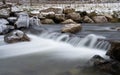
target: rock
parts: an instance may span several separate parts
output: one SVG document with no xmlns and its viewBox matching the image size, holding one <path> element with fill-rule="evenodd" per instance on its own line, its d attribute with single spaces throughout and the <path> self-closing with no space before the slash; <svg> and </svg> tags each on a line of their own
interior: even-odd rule
<svg viewBox="0 0 120 75">
<path fill-rule="evenodd" d="M 53 12 L 41 12 L 38 17 L 41 19 L 45 19 L 46 18 L 50 19 L 54 19 L 55 15 L 55 13 Z"/>
<path fill-rule="evenodd" d="M 1 18 L 3 19 L 0 19 L 0 24 L 4 24 L 5 25 L 10 23 L 5 19 Z"/>
<path fill-rule="evenodd" d="M 71 19 L 68 19 L 62 22 L 60 23 L 65 24 L 76 24 L 76 22 Z"/>
<path fill-rule="evenodd" d="M 92 18 L 98 15 L 97 14 L 96 12 L 92 12 L 87 15 L 91 18 Z"/>
<path fill-rule="evenodd" d="M 47 18 L 40 13 L 38 16 L 38 18 L 41 20 L 45 20 L 43 19 Z"/>
<path fill-rule="evenodd" d="M 18 6 L 12 6 L 11 8 L 11 12 L 22 12 L 23 11 L 22 7 Z"/>
<path fill-rule="evenodd" d="M 17 17 L 8 17 L 7 20 L 8 20 L 10 25 L 14 25 L 17 20 Z"/>
<path fill-rule="evenodd" d="M 54 12 L 56 14 L 62 14 L 62 9 L 60 8 L 50 8 L 42 10 L 39 12 Z"/>
<path fill-rule="evenodd" d="M 85 11 L 81 12 L 80 13 L 81 17 L 87 16 L 89 14 Z"/>
<path fill-rule="evenodd" d="M 89 64 L 92 66 L 96 66 L 106 62 L 106 60 L 100 56 L 98 55 L 93 56 L 89 61 Z"/>
<path fill-rule="evenodd" d="M 26 41 L 30 41 L 30 38 L 23 32 L 19 30 L 14 30 L 16 31 L 13 31 L 4 36 L 4 41 L 7 43 L 13 43 Z"/>
<path fill-rule="evenodd" d="M 63 9 L 63 13 L 66 14 L 72 13 L 76 11 L 75 10 L 74 8 L 66 7 Z"/>
<path fill-rule="evenodd" d="M 90 63 L 92 67 L 93 65 L 94 69 L 97 69 L 95 70 L 99 71 L 111 74 L 112 75 L 119 75 L 120 74 L 119 70 L 120 72 L 120 62 L 113 60 L 106 60 L 100 56 L 99 55 L 95 55 L 92 59 L 90 59 L 89 63 Z"/>
<path fill-rule="evenodd" d="M 109 14 L 104 14 L 104 15 L 108 20 L 110 23 L 113 18 L 113 16 Z"/>
<path fill-rule="evenodd" d="M 93 19 L 95 23 L 107 23 L 108 21 L 106 17 L 104 16 L 95 16 L 91 19 Z"/>
<path fill-rule="evenodd" d="M 111 47 L 109 51 L 108 49 L 107 55 L 111 57 L 110 58 L 120 61 L 120 41 L 111 41 L 110 44 L 111 42 Z"/>
<path fill-rule="evenodd" d="M 32 10 L 34 11 L 30 11 L 30 16 L 34 17 L 32 16 L 38 16 L 40 14 L 39 10 Z"/>
<path fill-rule="evenodd" d="M 10 12 L 9 9 L 0 9 L 0 18 L 6 18 L 10 16 L 10 14 L 9 16 Z"/>
<path fill-rule="evenodd" d="M 64 32 L 67 33 L 75 33 L 79 32 L 82 28 L 83 27 L 79 24 L 69 24 L 65 25 L 62 29 L 63 34 Z"/>
<path fill-rule="evenodd" d="M 41 25 L 40 18 L 39 20 L 37 16 L 33 16 L 35 17 L 30 18 L 30 24 L 31 26 L 35 25 L 40 26 Z"/>
<path fill-rule="evenodd" d="M 5 34 L 9 32 L 9 31 L 14 29 L 14 26 L 4 25 L 6 24 L 0 24 L 0 34 Z"/>
<path fill-rule="evenodd" d="M 15 24 L 16 28 L 28 28 L 29 26 L 29 18 L 28 14 L 20 14 L 18 19 Z"/>
<path fill-rule="evenodd" d="M 53 20 L 57 23 L 59 23 L 65 21 L 65 15 L 63 14 L 55 14 L 55 19 Z"/>
<path fill-rule="evenodd" d="M 44 16 L 49 19 L 54 19 L 55 17 L 55 13 L 48 13 L 48 15 Z"/>
<path fill-rule="evenodd" d="M 40 21 L 42 22 L 40 23 L 45 24 L 55 24 L 55 22 L 51 19 L 45 19 Z"/>
<path fill-rule="evenodd" d="M 81 17 L 79 13 L 78 13 L 72 12 L 74 13 L 68 13 L 66 16 L 67 19 L 71 19 L 75 21 L 76 22 L 80 22 L 81 21 Z"/>
<path fill-rule="evenodd" d="M 85 15 L 83 21 L 86 23 L 94 23 L 94 22 L 90 17 L 86 16 Z"/>
</svg>

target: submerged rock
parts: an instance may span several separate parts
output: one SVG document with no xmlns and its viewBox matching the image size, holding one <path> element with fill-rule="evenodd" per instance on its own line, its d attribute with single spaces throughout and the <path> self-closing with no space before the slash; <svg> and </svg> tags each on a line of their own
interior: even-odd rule
<svg viewBox="0 0 120 75">
<path fill-rule="evenodd" d="M 15 30 L 9 33 L 4 36 L 4 41 L 7 43 L 13 43 L 25 41 L 30 41 L 30 38 L 23 32 L 19 30 Z"/>
<path fill-rule="evenodd" d="M 62 32 L 69 33 L 75 33 L 79 32 L 82 28 L 83 27 L 79 24 L 69 24 L 65 25 L 62 29 Z"/>
<path fill-rule="evenodd" d="M 119 75 L 120 74 L 119 70 L 120 72 L 120 62 L 113 60 L 106 60 L 100 56 L 99 55 L 95 55 L 94 57 L 90 59 L 89 63 L 92 67 L 98 71 L 104 72 L 108 73 L 112 75 Z"/>
<path fill-rule="evenodd" d="M 107 23 L 108 21 L 106 17 L 104 16 L 95 16 L 92 18 L 95 22 L 96 23 Z"/>
<path fill-rule="evenodd" d="M 76 24 L 76 22 L 71 19 L 68 19 L 62 22 L 60 23 L 65 24 Z"/>
<path fill-rule="evenodd" d="M 110 58 L 120 61 L 120 41 L 111 41 L 110 44 L 111 42 L 111 47 L 109 51 L 108 49 L 107 55 L 111 57 Z"/>
<path fill-rule="evenodd" d="M 18 19 L 15 24 L 16 28 L 28 28 L 29 26 L 29 18 L 28 14 L 20 14 Z"/>
</svg>

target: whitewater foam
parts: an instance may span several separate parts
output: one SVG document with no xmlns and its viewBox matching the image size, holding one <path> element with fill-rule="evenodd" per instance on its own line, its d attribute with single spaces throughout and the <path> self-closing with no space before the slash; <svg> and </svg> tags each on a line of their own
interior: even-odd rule
<svg viewBox="0 0 120 75">
<path fill-rule="evenodd" d="M 0 58 L 8 58 L 18 56 L 26 55 L 30 54 L 34 54 L 38 53 L 36 54 L 47 53 L 52 53 L 53 57 L 59 58 L 70 59 L 89 59 L 93 56 L 96 55 L 100 55 L 104 57 L 105 55 L 105 51 L 99 49 L 95 49 L 84 47 L 82 47 L 82 46 L 78 48 L 79 47 L 75 47 L 69 44 L 64 42 L 56 41 L 48 39 L 45 39 L 38 36 L 33 35 L 29 35 L 29 36 L 31 39 L 31 41 L 29 42 L 22 42 L 13 44 L 9 44 L 1 45 L 0 48 Z"/>
</svg>

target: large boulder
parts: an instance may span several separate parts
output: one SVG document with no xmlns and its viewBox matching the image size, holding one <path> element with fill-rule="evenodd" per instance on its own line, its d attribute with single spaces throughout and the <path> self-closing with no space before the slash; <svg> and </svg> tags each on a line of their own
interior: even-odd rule
<svg viewBox="0 0 120 75">
<path fill-rule="evenodd" d="M 29 18 L 28 14 L 19 14 L 19 17 L 15 24 L 16 28 L 28 28 L 29 26 Z"/>
<path fill-rule="evenodd" d="M 86 16 L 84 16 L 83 21 L 86 23 L 94 23 L 94 22 L 90 17 Z"/>
<path fill-rule="evenodd" d="M 75 12 L 75 9 L 70 7 L 66 7 L 63 9 L 63 13 L 66 14 L 72 13 Z"/>
<path fill-rule="evenodd" d="M 9 13 L 10 15 L 10 10 L 8 9 L 0 9 L 0 18 L 6 18 L 10 16 Z"/>
<path fill-rule="evenodd" d="M 30 41 L 30 38 L 23 32 L 19 30 L 14 30 L 16 31 L 13 31 L 4 36 L 4 41 L 7 43 L 13 43 L 26 41 Z"/>
<path fill-rule="evenodd" d="M 110 44 L 111 42 L 111 47 L 109 51 L 108 49 L 107 55 L 111 57 L 110 58 L 120 61 L 120 41 L 111 41 Z"/>
<path fill-rule="evenodd" d="M 55 24 L 55 22 L 51 19 L 45 19 L 40 21 L 42 22 L 40 23 L 45 24 Z"/>
<path fill-rule="evenodd" d="M 104 16 L 95 16 L 91 19 L 93 19 L 95 23 L 107 23 L 108 21 L 106 17 Z"/>
<path fill-rule="evenodd" d="M 38 26 L 41 25 L 40 18 L 39 20 L 37 16 L 33 16 L 35 17 L 30 18 L 30 24 L 31 26 L 36 25 Z"/>
<path fill-rule="evenodd" d="M 54 22 L 55 21 L 57 23 L 59 23 L 65 21 L 65 14 L 55 14 Z"/>
<path fill-rule="evenodd" d="M 75 33 L 79 32 L 82 28 L 81 24 L 67 24 L 62 28 L 62 32 L 65 33 Z"/>
<path fill-rule="evenodd" d="M 81 21 L 81 17 L 79 13 L 78 13 L 72 12 L 74 13 L 68 13 L 66 16 L 67 19 L 71 19 L 75 21 L 76 22 L 80 22 Z"/>
<path fill-rule="evenodd" d="M 68 19 L 62 22 L 60 23 L 65 24 L 76 24 L 76 22 L 71 19 Z"/>
</svg>

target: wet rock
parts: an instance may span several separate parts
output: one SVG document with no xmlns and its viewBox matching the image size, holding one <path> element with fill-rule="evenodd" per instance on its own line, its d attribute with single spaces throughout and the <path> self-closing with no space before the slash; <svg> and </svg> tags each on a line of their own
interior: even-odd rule
<svg viewBox="0 0 120 75">
<path fill-rule="evenodd" d="M 106 60 L 100 56 L 98 55 L 93 56 L 90 60 L 89 63 L 91 66 L 96 66 L 106 62 Z"/>
<path fill-rule="evenodd" d="M 108 21 L 106 17 L 104 16 L 95 16 L 92 18 L 95 22 L 96 23 L 107 23 Z"/>
<path fill-rule="evenodd" d="M 17 20 L 17 17 L 8 17 L 7 20 L 8 20 L 10 25 L 14 25 Z"/>
<path fill-rule="evenodd" d="M 93 68 L 99 71 L 108 73 L 112 75 L 119 75 L 120 74 L 119 70 L 120 72 L 120 62 L 113 60 L 106 60 L 100 56 L 99 55 L 95 55 L 89 62 L 91 65 L 91 66 L 95 67 Z"/>
<path fill-rule="evenodd" d="M 15 24 L 16 28 L 28 28 L 29 26 L 29 18 L 28 14 L 19 14 L 19 17 Z"/>
<path fill-rule="evenodd" d="M 35 17 L 30 18 L 30 25 L 33 26 L 40 26 L 41 25 L 40 18 L 39 20 L 37 16 L 33 16 Z"/>
<path fill-rule="evenodd" d="M 72 13 L 75 12 L 75 9 L 70 7 L 66 7 L 63 9 L 63 13 L 66 14 Z"/>
<path fill-rule="evenodd" d="M 55 14 L 55 19 L 53 20 L 57 23 L 59 23 L 65 21 L 65 15 L 63 14 Z"/>
<path fill-rule="evenodd" d="M 109 51 L 108 49 L 107 55 L 111 57 L 110 58 L 120 61 L 120 41 L 111 41 L 110 44 L 111 42 L 111 47 Z"/>
<path fill-rule="evenodd" d="M 6 18 L 10 16 L 9 13 L 10 15 L 10 10 L 6 8 L 7 9 L 0 9 L 0 18 Z"/>
<path fill-rule="evenodd" d="M 45 19 L 40 21 L 42 22 L 40 23 L 45 24 L 55 24 L 55 22 L 51 19 Z"/>
<path fill-rule="evenodd" d="M 79 24 L 66 24 L 62 29 L 63 34 L 64 32 L 67 33 L 75 33 L 79 32 L 82 28 L 83 27 Z"/>
<path fill-rule="evenodd" d="M 13 43 L 26 41 L 30 41 L 30 38 L 23 32 L 19 30 L 14 30 L 16 31 L 13 31 L 4 36 L 4 41 L 7 43 Z"/>
<path fill-rule="evenodd" d="M 86 16 L 85 15 L 83 21 L 86 23 L 94 23 L 94 22 L 90 17 Z"/>
<path fill-rule="evenodd" d="M 65 24 L 76 24 L 76 22 L 71 19 L 68 19 L 62 22 L 60 23 Z"/>
</svg>

